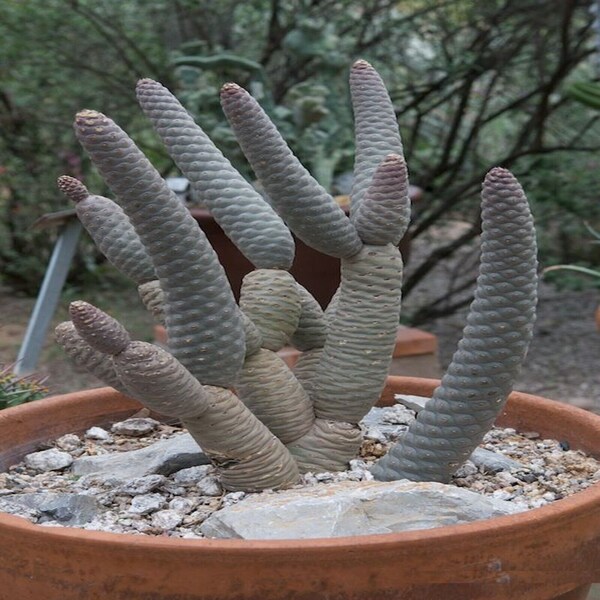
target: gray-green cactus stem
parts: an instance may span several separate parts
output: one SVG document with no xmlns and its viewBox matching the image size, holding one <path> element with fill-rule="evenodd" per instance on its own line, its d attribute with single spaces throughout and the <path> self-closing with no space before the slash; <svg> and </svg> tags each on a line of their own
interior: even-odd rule
<svg viewBox="0 0 600 600">
<path fill-rule="evenodd" d="M 165 315 L 170 351 L 196 378 L 206 384 L 229 386 L 234 383 L 244 360 L 245 351 L 244 334 L 240 314 L 223 269 L 219 263 L 214 251 L 190 214 L 137 147 L 117 125 L 105 116 L 94 111 L 82 111 L 76 116 L 75 128 L 77 136 L 108 184 L 112 188 L 151 257 L 162 288 L 165 294 Z"/>
<path fill-rule="evenodd" d="M 299 320 L 295 331 L 292 336 L 291 341 L 295 348 L 303 352 L 317 348 L 322 348 L 326 340 L 326 325 L 324 313 L 319 304 L 309 291 L 298 283 L 296 284 L 300 302 L 300 306 L 301 310 Z"/>
<path fill-rule="evenodd" d="M 161 84 L 149 79 L 143 79 L 138 82 L 136 90 L 139 103 L 169 151 L 170 155 L 190 182 L 194 193 L 207 207 L 226 234 L 246 257 L 258 268 L 273 268 L 290 269 L 294 255 L 294 241 L 288 229 L 280 218 L 260 195 L 232 166 L 174 96 Z"/>
<path fill-rule="evenodd" d="M 107 385 L 126 395 L 130 393 L 123 384 L 117 374 L 113 363 L 110 356 L 93 348 L 79 335 L 72 322 L 67 321 L 59 324 L 55 329 L 55 336 L 56 340 L 63 350 L 77 366 L 81 367 Z"/>
<path fill-rule="evenodd" d="M 84 184 L 75 178 L 67 176 L 60 176 L 57 181 L 58 188 L 75 203 L 79 220 L 90 235 L 98 248 L 115 267 L 139 285 L 157 278 L 151 259 L 129 220 L 119 205 L 107 198 L 95 195 L 90 195 Z"/>
<path fill-rule="evenodd" d="M 342 260 L 342 276 L 336 310 L 329 327 L 327 339 L 317 372 L 314 388 L 315 411 L 318 418 L 358 423 L 378 399 L 385 383 L 393 351 L 399 319 L 402 275 L 402 262 L 398 248 L 389 244 L 385 246 L 365 246 L 356 257 Z"/>
<path fill-rule="evenodd" d="M 482 190 L 482 240 L 480 273 L 462 339 L 441 384 L 402 438 L 372 469 L 374 476 L 382 480 L 408 479 L 446 482 L 477 446 L 503 407 L 518 374 L 532 335 L 536 301 L 536 245 L 533 221 L 523 190 L 512 173 L 496 167 L 487 174 Z"/>
<path fill-rule="evenodd" d="M 164 305 L 165 301 L 164 292 L 162 289 L 158 280 L 154 280 L 145 283 L 138 286 L 138 294 L 147 310 L 152 314 L 156 321 L 162 325 L 165 325 L 165 320 Z"/>
<path fill-rule="evenodd" d="M 310 431 L 300 439 L 286 446 L 295 459 L 301 472 L 339 471 L 347 469 L 349 461 L 357 455 L 362 441 L 362 433 L 358 425 L 354 424 L 322 419 L 316 419 Z"/>
<path fill-rule="evenodd" d="M 209 386 L 204 387 L 209 393 L 211 409 L 201 417 L 186 420 L 184 424 L 192 436 L 199 441 L 202 448 L 218 468 L 224 489 L 235 491 L 240 490 L 250 492 L 284 488 L 298 483 L 299 477 L 298 466 L 288 450 L 243 404 L 230 390 Z"/>
<path fill-rule="evenodd" d="M 404 158 L 398 155 L 389 154 L 378 167 L 363 199 L 356 211 L 354 217 L 354 223 L 358 233 L 365 244 L 378 245 L 383 245 L 390 243 L 397 246 L 407 230 L 410 220 L 410 205 L 408 179 L 408 175 Z"/>
<path fill-rule="evenodd" d="M 273 124 L 255 99 L 237 84 L 229 83 L 222 87 L 221 102 L 226 116 L 245 155 L 262 184 L 271 201 L 294 233 L 308 245 L 328 255 L 341 258 L 355 255 L 362 248 L 362 243 L 350 221 L 335 201 L 312 177 L 293 154 Z"/>
<path fill-rule="evenodd" d="M 403 155 L 403 149 L 394 108 L 384 83 L 378 73 L 367 61 L 359 60 L 354 63 L 350 73 L 350 88 L 355 121 L 355 142 L 356 146 L 353 185 L 351 193 L 351 213 L 353 218 L 362 201 L 377 168 L 388 154 Z"/>
<path fill-rule="evenodd" d="M 138 341 L 130 341 L 129 335 L 116 320 L 88 303 L 75 301 L 70 307 L 71 316 L 79 334 L 96 350 L 111 355 L 116 373 L 130 395 L 159 413 L 180 418 L 196 441 L 219 469 L 224 487 L 231 490 L 258 491 L 262 489 L 284 487 L 297 482 L 298 472 L 295 462 L 285 447 L 241 402 L 233 393 L 226 389 L 213 386 L 204 386 L 168 352 L 154 345 Z"/>
<path fill-rule="evenodd" d="M 277 351 L 287 344 L 297 328 L 301 313 L 301 302 L 296 282 L 292 276 L 286 271 L 275 269 L 258 269 L 247 274 L 243 280 L 240 292 L 240 307 L 245 315 L 250 318 L 262 335 L 262 347 L 273 351 Z"/>
<path fill-rule="evenodd" d="M 236 391 L 242 401 L 262 423 L 285 444 L 295 441 L 309 431 L 315 419 L 312 404 L 307 393 L 286 364 L 276 353 L 266 349 L 262 349 L 246 359 L 236 386 Z"/>
</svg>

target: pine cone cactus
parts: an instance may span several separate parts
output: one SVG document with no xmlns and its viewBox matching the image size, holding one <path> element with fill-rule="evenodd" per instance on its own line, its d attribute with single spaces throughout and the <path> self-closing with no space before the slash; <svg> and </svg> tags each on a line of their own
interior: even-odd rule
<svg viewBox="0 0 600 600">
<path fill-rule="evenodd" d="M 347 216 L 299 162 L 256 100 L 237 84 L 226 84 L 221 91 L 222 106 L 243 151 L 268 195 L 265 200 L 241 177 L 171 93 L 158 83 L 144 78 L 137 86 L 138 101 L 182 172 L 236 246 L 257 268 L 245 278 L 238 307 L 213 249 L 186 209 L 123 130 L 101 113 L 87 110 L 79 113 L 74 124 L 77 137 L 116 196 L 115 201 L 89 194 L 83 184 L 69 177 L 60 177 L 59 188 L 76 203 L 78 216 L 108 260 L 134 280 L 147 307 L 167 328 L 168 350 L 131 340 L 125 328 L 101 310 L 81 301 L 71 304 L 71 321 L 57 327 L 57 340 L 73 359 L 112 386 L 159 412 L 179 418 L 219 470 L 225 489 L 250 491 L 294 485 L 302 471 L 342 470 L 357 453 L 363 437 L 358 423 L 380 397 L 391 361 L 401 304 L 402 260 L 397 247 L 409 224 L 408 175 L 392 103 L 378 73 L 364 60 L 352 66 L 350 82 L 357 146 L 351 216 Z M 446 479 L 470 453 L 503 405 L 528 346 L 535 308 L 535 238 L 525 196 L 511 173 L 497 168 L 487 176 L 483 194 L 483 253 L 476 297 L 460 349 L 430 404 L 400 443 L 372 470 L 378 478 Z M 308 245 L 341 261 L 341 284 L 326 312 L 289 273 L 295 251 L 290 230 Z M 287 343 L 303 352 L 293 373 L 275 353 Z"/>
</svg>

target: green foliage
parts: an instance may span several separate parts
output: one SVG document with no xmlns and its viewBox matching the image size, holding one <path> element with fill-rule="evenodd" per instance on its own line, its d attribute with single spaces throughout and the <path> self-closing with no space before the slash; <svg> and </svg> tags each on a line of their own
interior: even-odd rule
<svg viewBox="0 0 600 600">
<path fill-rule="evenodd" d="M 43 398 L 48 393 L 48 389 L 44 385 L 44 380 L 35 375 L 31 375 L 19 377 L 12 372 L 12 365 L 8 365 L 0 368 L 0 409 L 11 407 Z"/>
<path fill-rule="evenodd" d="M 597 110 L 600 109 L 600 83 L 596 82 L 579 82 L 571 85 L 568 89 L 569 94 L 576 100 L 587 106 L 588 106 Z"/>
</svg>

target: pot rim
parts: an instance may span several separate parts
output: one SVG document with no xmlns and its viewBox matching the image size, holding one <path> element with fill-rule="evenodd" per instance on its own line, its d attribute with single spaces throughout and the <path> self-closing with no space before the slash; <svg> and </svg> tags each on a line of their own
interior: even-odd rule
<svg viewBox="0 0 600 600">
<path fill-rule="evenodd" d="M 202 553 L 218 550 L 234 553 L 244 553 L 248 550 L 309 552 L 316 550 L 350 549 L 357 546 L 382 550 L 400 544 L 407 546 L 441 542 L 449 538 L 457 540 L 478 537 L 490 531 L 493 521 L 493 531 L 506 535 L 523 527 L 538 527 L 561 518 L 567 521 L 577 520 L 580 515 L 600 510 L 600 481 L 584 490 L 544 506 L 514 514 L 460 524 L 405 532 L 328 538 L 265 540 L 164 538 L 98 531 L 67 527 L 47 527 L 29 522 L 25 518 L 0 512 L 0 529 L 7 529 L 17 533 L 41 532 L 57 541 L 75 540 L 103 545 L 128 544 L 148 550 L 154 548 L 175 551 Z M 597 430 L 600 440 L 600 416 L 576 407 L 565 405 L 553 400 L 521 392 L 512 392 L 508 402 L 525 402 L 543 410 L 564 411 L 586 426 Z M 109 388 L 96 389 L 60 395 L 1 411 L 0 420 L 24 410 L 32 414 L 45 412 L 41 405 L 48 402 L 61 403 L 83 394 L 91 398 L 100 391 L 119 393 Z M 387 386 L 400 387 L 427 387 L 433 389 L 439 384 L 438 380 L 390 375 Z"/>
</svg>

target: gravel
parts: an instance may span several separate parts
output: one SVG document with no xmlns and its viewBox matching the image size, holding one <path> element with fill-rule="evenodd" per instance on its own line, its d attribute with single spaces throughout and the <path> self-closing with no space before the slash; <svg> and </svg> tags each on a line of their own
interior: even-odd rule
<svg viewBox="0 0 600 600">
<path fill-rule="evenodd" d="M 185 468 L 166 476 L 155 474 L 133 479 L 125 484 L 119 478 L 94 477 L 93 473 L 82 477 L 73 476 L 67 463 L 61 470 L 52 470 L 52 463 L 45 472 L 30 466 L 32 453 L 21 463 L 0 474 L 0 510 L 21 516 L 44 526 L 65 526 L 76 525 L 85 529 L 144 535 L 166 535 L 171 537 L 194 538 L 203 537 L 199 527 L 213 512 L 241 501 L 248 495 L 243 492 L 227 492 L 222 489 L 214 468 L 208 464 Z M 506 461 L 506 469 L 494 473 L 468 460 L 454 477 L 453 484 L 487 496 L 512 502 L 521 510 L 539 507 L 582 490 L 600 481 L 600 462 L 570 448 L 562 441 L 542 439 L 537 432 L 518 433 L 511 428 L 495 428 L 487 434 L 481 447 L 512 459 L 517 462 Z M 322 486 L 334 482 L 373 480 L 368 466 L 377 458 L 385 454 L 391 443 L 414 416 L 414 412 L 403 406 L 398 405 L 376 410 L 363 428 L 378 428 L 378 435 L 365 439 L 359 457 L 351 462 L 349 470 L 337 473 L 306 473 L 298 487 Z M 143 437 L 119 435 L 102 440 L 70 434 L 52 442 L 53 447 L 43 452 L 59 452 L 70 457 L 131 451 L 182 433 L 178 427 L 157 424 L 149 434 Z M 53 492 L 53 503 L 49 508 L 32 503 L 32 499 L 44 499 L 49 492 Z M 56 448 L 60 444 L 61 448 L 70 447 L 70 452 Z M 94 505 L 78 500 L 94 500 Z M 272 494 L 277 492 L 266 491 L 262 494 Z M 62 518 L 52 518 L 59 513 Z"/>
</svg>

